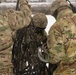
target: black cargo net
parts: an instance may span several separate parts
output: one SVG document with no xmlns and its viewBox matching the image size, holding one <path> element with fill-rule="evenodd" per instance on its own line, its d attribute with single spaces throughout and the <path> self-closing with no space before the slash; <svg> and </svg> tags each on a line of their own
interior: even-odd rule
<svg viewBox="0 0 76 75">
<path fill-rule="evenodd" d="M 37 53 L 38 55 L 38 51 L 37 38 L 36 39 L 37 35 L 35 32 L 35 28 L 31 23 L 29 26 L 24 28 L 17 31 L 16 35 L 16 39 L 15 39 L 12 51 L 12 62 L 14 66 L 13 72 L 14 70 L 14 75 L 46 75 L 47 73 L 47 69 L 46 71 L 47 67 L 45 65 L 46 63 L 41 62 L 39 59 Z"/>
</svg>

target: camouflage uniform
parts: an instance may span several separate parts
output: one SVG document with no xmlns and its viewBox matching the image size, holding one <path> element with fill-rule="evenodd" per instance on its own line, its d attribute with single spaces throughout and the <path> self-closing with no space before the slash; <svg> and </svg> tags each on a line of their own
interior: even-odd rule
<svg viewBox="0 0 76 75">
<path fill-rule="evenodd" d="M 46 45 L 47 35 L 45 31 L 45 29 L 47 25 L 47 19 L 44 13 L 36 13 L 33 17 L 33 21 L 35 28 L 36 32 L 36 36 L 37 38 L 36 39 L 37 43 L 37 47 L 42 49 L 42 50 L 46 49 Z M 38 63 L 39 66 L 42 66 L 40 67 L 41 73 L 37 75 L 48 75 L 47 66 L 46 68 L 46 63 L 45 63 L 41 61 L 40 60 L 38 56 L 38 52 L 37 50 L 37 54 L 36 54 L 39 60 Z M 42 52 L 44 52 L 43 50 Z M 45 48 L 44 49 L 44 47 L 45 47 Z"/>
<path fill-rule="evenodd" d="M 36 29 L 37 37 L 38 42 L 37 40 L 37 42 L 41 43 L 42 41 L 46 39 L 47 33 L 46 35 L 45 29 L 47 25 L 47 19 L 45 15 L 46 14 L 40 13 L 36 13 L 33 17 L 33 22 Z"/>
<path fill-rule="evenodd" d="M 35 16 L 33 18 L 34 26 L 36 27 L 35 31 L 36 29 L 37 41 L 36 39 L 37 43 L 37 47 L 42 50 L 41 51 L 40 53 L 42 53 L 45 58 L 45 54 L 44 53 L 46 50 L 47 44 L 46 46 L 47 35 L 45 31 L 45 30 L 47 23 L 47 19 L 45 15 L 46 14 L 39 13 L 35 14 Z M 40 62 L 39 63 L 40 67 L 41 65 L 40 71 L 41 69 L 41 74 L 38 75 L 48 75 L 48 70 L 46 66 L 46 62 L 43 62 L 39 59 Z M 38 55 L 37 57 L 39 58 L 39 50 L 38 50 L 36 55 Z"/>
<path fill-rule="evenodd" d="M 48 50 L 49 48 L 50 63 L 55 64 L 59 64 L 58 68 L 56 70 L 53 74 L 54 75 L 76 75 L 76 14 L 73 13 L 70 7 L 65 0 L 56 0 L 53 5 L 51 9 L 51 12 L 55 13 L 56 10 L 58 12 L 57 16 L 57 20 L 55 24 L 50 28 L 49 35 L 47 39 L 49 40 L 47 40 Z M 53 8 L 53 12 L 52 10 Z"/>
<path fill-rule="evenodd" d="M 32 19 L 31 17 L 31 21 L 29 26 L 23 28 L 18 30 L 16 34 L 16 38 L 14 44 L 12 52 L 13 54 L 12 61 L 13 59 L 14 70 L 14 74 L 17 75 L 43 75 L 45 74 L 45 70 L 43 70 L 45 66 L 45 64 L 44 64 L 39 60 L 38 55 L 38 47 L 41 47 L 44 42 L 46 41 L 46 37 L 44 33 L 44 30 L 47 24 L 47 19 L 45 15 L 46 14 L 40 13 L 36 13 L 33 17 Z M 27 64 L 28 62 L 28 66 Z"/>
<path fill-rule="evenodd" d="M 10 10 L 9 10 L 5 12 L 0 13 L 0 75 L 12 75 L 12 69 L 13 67 L 11 61 L 11 54 L 12 56 L 11 52 L 12 54 L 11 48 L 13 43 L 12 38 L 12 33 L 18 29 L 23 28 L 21 27 L 28 26 L 30 22 L 30 20 L 31 12 L 28 4 L 26 0 L 19 0 L 20 4 L 20 11 Z"/>
</svg>

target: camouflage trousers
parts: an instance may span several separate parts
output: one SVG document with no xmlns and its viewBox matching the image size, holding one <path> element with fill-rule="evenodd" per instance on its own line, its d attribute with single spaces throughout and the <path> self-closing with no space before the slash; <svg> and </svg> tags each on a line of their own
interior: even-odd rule
<svg viewBox="0 0 76 75">
<path fill-rule="evenodd" d="M 70 65 L 59 66 L 55 72 L 54 71 L 53 75 L 76 75 L 76 62 Z"/>
<path fill-rule="evenodd" d="M 13 67 L 11 61 L 12 52 L 10 48 L 9 48 L 5 50 L 1 50 L 0 53 L 0 75 L 13 75 Z"/>
</svg>

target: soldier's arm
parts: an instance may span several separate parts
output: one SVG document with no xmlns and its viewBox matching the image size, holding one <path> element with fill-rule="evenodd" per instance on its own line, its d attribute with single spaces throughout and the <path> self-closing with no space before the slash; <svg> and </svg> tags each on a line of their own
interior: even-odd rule
<svg viewBox="0 0 76 75">
<path fill-rule="evenodd" d="M 31 9 L 30 5 L 29 5 L 27 0 L 19 0 L 20 7 L 20 11 L 22 11 L 25 17 L 26 15 L 30 17 L 31 15 Z"/>
<path fill-rule="evenodd" d="M 8 13 L 8 19 L 9 25 L 13 31 L 17 30 L 24 27 L 28 26 L 31 20 L 31 10 L 30 6 L 27 1 L 28 0 L 19 0 L 19 2 L 20 8 L 19 6 L 20 11 L 13 10 L 9 10 Z"/>
<path fill-rule="evenodd" d="M 49 61 L 50 62 L 53 64 L 54 64 L 58 63 L 66 57 L 66 55 L 64 45 L 64 39 L 65 35 L 62 34 L 61 30 L 62 30 L 60 26 L 61 25 L 57 25 L 56 22 L 54 26 L 53 24 L 53 26 L 50 30 L 49 35 L 47 39 L 47 43 L 48 47 L 49 51 L 48 49 L 49 53 L 49 58 L 50 56 Z"/>
</svg>

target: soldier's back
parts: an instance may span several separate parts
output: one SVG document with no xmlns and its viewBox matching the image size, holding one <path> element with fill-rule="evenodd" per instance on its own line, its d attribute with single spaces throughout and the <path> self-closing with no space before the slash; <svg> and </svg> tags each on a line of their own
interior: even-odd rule
<svg viewBox="0 0 76 75">
<path fill-rule="evenodd" d="M 0 75 L 8 75 L 8 74 L 12 75 L 12 68 L 11 57 L 12 53 L 11 55 L 12 52 L 11 49 L 12 44 L 12 40 L 11 35 L 12 35 L 12 31 L 9 26 L 8 21 L 8 17 L 6 12 L 6 14 L 2 13 L 4 14 L 0 13 Z"/>
<path fill-rule="evenodd" d="M 48 46 L 49 48 L 53 46 L 53 43 L 55 43 L 54 49 L 56 49 L 56 51 L 54 50 L 49 50 L 53 53 L 51 53 L 55 60 L 53 61 L 60 61 L 61 59 L 61 61 L 57 69 L 54 73 L 54 75 L 76 75 L 76 65 L 75 67 L 76 63 L 76 14 L 75 14 L 71 13 L 73 14 L 68 14 L 62 18 L 58 19 L 56 23 L 52 26 L 49 32 L 50 36 L 49 34 L 48 41 Z M 51 35 L 54 34 L 54 36 Z"/>
</svg>

